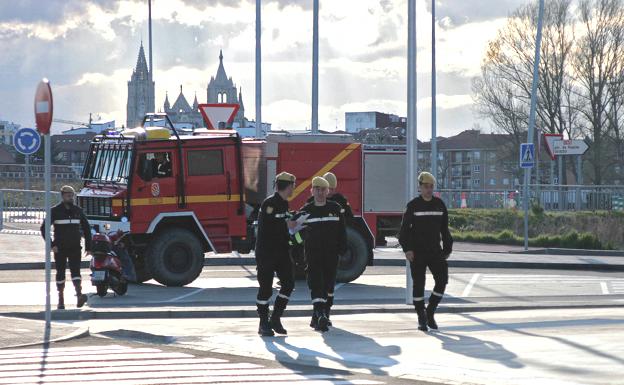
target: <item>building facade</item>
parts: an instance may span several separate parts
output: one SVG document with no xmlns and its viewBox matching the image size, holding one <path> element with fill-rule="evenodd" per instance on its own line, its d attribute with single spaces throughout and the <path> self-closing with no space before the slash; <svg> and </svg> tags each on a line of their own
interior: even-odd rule
<svg viewBox="0 0 624 385">
<path fill-rule="evenodd" d="M 12 122 L 0 120 L 0 144 L 3 144 L 11 146 L 13 145 L 13 137 L 15 133 L 21 126 L 18 124 Z"/>
<path fill-rule="evenodd" d="M 400 117 L 397 115 L 384 113 L 373 111 L 366 112 L 345 112 L 345 130 L 349 133 L 357 133 L 363 130 L 378 129 L 390 127 L 405 128 L 406 126 L 406 118 Z"/>
</svg>

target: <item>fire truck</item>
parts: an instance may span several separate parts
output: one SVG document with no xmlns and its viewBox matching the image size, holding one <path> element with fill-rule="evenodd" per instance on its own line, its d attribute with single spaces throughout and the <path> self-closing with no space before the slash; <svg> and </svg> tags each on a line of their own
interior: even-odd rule
<svg viewBox="0 0 624 385">
<path fill-rule="evenodd" d="M 82 207 L 95 230 L 121 230 L 134 260 L 140 282 L 153 279 L 166 286 L 182 286 L 193 282 L 203 270 L 205 253 L 249 253 L 255 244 L 254 225 L 261 202 L 272 193 L 274 176 L 283 170 L 297 175 L 297 184 L 290 202 L 291 209 L 299 209 L 309 197 L 312 177 L 331 171 L 336 174 L 339 182 L 338 190 L 348 198 L 355 217 L 347 227 L 348 252 L 339 259 L 338 282 L 349 282 L 360 276 L 373 261 L 373 251 L 377 240 L 396 233 L 405 203 L 404 194 L 405 148 L 367 147 L 354 141 L 350 135 L 270 134 L 264 139 L 242 139 L 235 130 L 196 129 L 188 132 L 177 131 L 167 117 L 152 114 L 144 120 L 143 128 L 99 135 L 93 138 L 83 171 L 84 185 L 78 195 L 78 204 Z M 147 127 L 146 120 L 164 120 L 164 127 Z"/>
</svg>

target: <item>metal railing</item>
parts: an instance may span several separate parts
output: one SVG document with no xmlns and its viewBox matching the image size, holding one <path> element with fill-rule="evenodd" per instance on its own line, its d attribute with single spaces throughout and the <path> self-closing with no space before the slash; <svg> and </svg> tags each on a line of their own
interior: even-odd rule
<svg viewBox="0 0 624 385">
<path fill-rule="evenodd" d="M 0 189 L 0 231 L 4 228 L 6 224 L 11 224 L 11 228 L 22 229 L 36 229 L 39 224 L 45 219 L 44 191 L 30 190 L 4 189 Z M 60 192 L 51 192 L 51 201 L 53 205 L 60 200 Z"/>
<path fill-rule="evenodd" d="M 566 186 L 548 185 L 530 185 L 529 194 L 532 203 L 538 203 L 544 210 L 553 211 L 595 211 L 599 210 L 614 211 L 624 211 L 624 185 L 609 186 L 605 185 L 598 186 L 594 185 L 570 185 Z M 522 190 L 519 186 L 518 189 L 501 190 L 441 189 L 435 193 L 444 201 L 448 208 L 485 208 L 490 209 L 519 208 L 523 207 L 523 195 Z"/>
</svg>

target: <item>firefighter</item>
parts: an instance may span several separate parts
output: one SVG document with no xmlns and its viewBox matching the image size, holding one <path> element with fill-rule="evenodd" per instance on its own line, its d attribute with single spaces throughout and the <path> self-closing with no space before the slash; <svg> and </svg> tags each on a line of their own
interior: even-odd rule
<svg viewBox="0 0 624 385">
<path fill-rule="evenodd" d="M 282 172 L 275 177 L 275 193 L 263 201 L 258 218 L 258 232 L 255 250 L 259 288 L 257 296 L 257 311 L 260 319 L 258 333 L 263 336 L 272 336 L 276 333 L 281 334 L 287 334 L 287 330 L 282 325 L 281 318 L 294 288 L 294 273 L 293 264 L 289 254 L 289 243 L 290 239 L 289 230 L 296 228 L 296 222 L 289 220 L 288 205 L 288 198 L 292 195 L 296 180 L 295 176 L 286 172 Z M 275 273 L 281 283 L 281 288 L 275 301 L 273 311 L 269 320 L 269 305 L 272 294 L 273 281 Z"/>
<path fill-rule="evenodd" d="M 74 203 L 75 190 L 70 186 L 62 186 L 61 191 L 62 201 L 51 209 L 51 223 L 54 227 L 54 238 L 51 243 L 56 269 L 56 284 L 58 292 L 58 309 L 65 309 L 64 298 L 66 268 L 68 264 L 77 298 L 77 308 L 82 307 L 87 301 L 87 296 L 82 293 L 80 269 L 81 259 L 81 237 L 84 236 L 85 242 L 85 250 L 89 252 L 91 245 L 91 230 L 88 221 L 81 208 Z M 39 229 L 45 240 L 45 221 Z"/>
<path fill-rule="evenodd" d="M 170 177 L 172 174 L 171 162 L 168 158 L 168 154 L 164 152 L 155 153 L 155 161 L 154 166 L 153 175 L 159 178 Z"/>
<path fill-rule="evenodd" d="M 453 241 L 448 226 L 448 215 L 446 207 L 442 200 L 433 196 L 433 191 L 436 181 L 432 174 L 423 171 L 418 177 L 420 195 L 408 203 L 403 217 L 400 231 L 399 242 L 410 264 L 413 281 L 413 302 L 418 316 L 419 330 L 427 331 L 429 327 L 433 329 L 439 329 L 434 316 L 437 307 L 443 297 L 448 280 L 448 267 L 447 260 L 451 254 Z M 426 308 L 424 299 L 425 277 L 427 266 L 433 275 L 435 284 Z M 439 245 L 442 240 L 442 249 Z"/>
<path fill-rule="evenodd" d="M 354 216 L 350 205 L 346 197 L 337 191 L 337 180 L 336 175 L 330 172 L 326 172 L 322 177 L 328 182 L 329 186 L 327 199 L 335 202 L 341 205 L 344 216 L 347 222 L 351 220 Z M 308 204 L 314 202 L 314 196 L 311 196 L 307 201 Z"/>
<path fill-rule="evenodd" d="M 307 227 L 303 230 L 304 238 L 305 257 L 308 265 L 307 272 L 313 307 L 312 320 L 310 326 L 319 331 L 327 331 L 329 324 L 329 315 L 334 299 L 334 292 L 339 256 L 346 251 L 346 230 L 345 221 L 341 206 L 337 203 L 326 198 L 329 192 L 329 182 L 320 176 L 312 179 L 312 192 L 315 202 L 307 203 L 300 211 L 308 215 L 305 223 Z"/>
</svg>

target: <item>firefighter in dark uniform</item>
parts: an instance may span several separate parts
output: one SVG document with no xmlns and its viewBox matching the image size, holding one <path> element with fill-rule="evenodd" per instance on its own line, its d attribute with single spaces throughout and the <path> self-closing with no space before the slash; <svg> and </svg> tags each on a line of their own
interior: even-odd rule
<svg viewBox="0 0 624 385">
<path fill-rule="evenodd" d="M 265 199 L 261 206 L 258 218 L 258 231 L 255 250 L 259 288 L 257 296 L 257 310 L 260 319 L 258 333 L 263 336 L 273 336 L 275 332 L 279 334 L 288 334 L 281 322 L 281 318 L 294 288 L 294 273 L 293 264 L 289 254 L 289 229 L 295 229 L 296 222 L 289 220 L 290 216 L 288 209 L 288 198 L 292 195 L 296 180 L 295 176 L 286 172 L 282 172 L 276 176 L 275 181 L 276 192 L 271 196 Z M 275 301 L 273 311 L 269 320 L 269 305 L 273 289 L 273 280 L 276 273 L 281 283 L 281 288 Z"/>
<path fill-rule="evenodd" d="M 433 196 L 433 191 L 436 181 L 432 174 L 423 171 L 418 177 L 420 195 L 408 203 L 402 221 L 399 240 L 406 257 L 410 264 L 413 281 L 413 302 L 418 316 L 419 330 L 427 331 L 429 327 L 433 329 L 439 329 L 434 316 L 437 307 L 443 297 L 448 280 L 448 267 L 447 260 L 451 253 L 453 241 L 448 226 L 448 215 L 446 207 L 442 200 Z M 425 277 L 427 266 L 432 273 L 435 283 L 426 308 L 424 299 Z M 439 246 L 442 240 L 442 247 Z"/>
<path fill-rule="evenodd" d="M 85 250 L 89 252 L 91 244 L 91 230 L 88 221 L 81 208 L 74 204 L 75 190 L 70 186 L 63 186 L 61 189 L 62 201 L 51 209 L 51 223 L 54 227 L 54 238 L 51 242 L 52 249 L 56 266 L 56 284 L 58 292 L 58 309 L 65 309 L 64 298 L 66 268 L 68 264 L 75 289 L 77 298 L 77 307 L 82 307 L 87 301 L 87 296 L 82 293 L 80 269 L 81 259 L 81 237 L 85 237 Z M 39 229 L 45 240 L 45 221 Z"/>
<path fill-rule="evenodd" d="M 344 216 L 347 223 L 352 220 L 354 216 L 350 205 L 346 197 L 337 191 L 337 179 L 334 173 L 328 172 L 323 175 L 324 179 L 328 182 L 329 186 L 327 199 L 333 201 L 337 203 L 342 207 L 342 211 Z M 308 204 L 314 202 L 314 196 L 311 196 L 307 201 Z"/>
<path fill-rule="evenodd" d="M 301 209 L 299 213 L 309 215 L 305 221 L 306 227 L 303 231 L 304 239 L 305 256 L 307 264 L 308 283 L 310 287 L 313 307 L 313 314 L 310 326 L 319 331 L 327 331 L 329 324 L 329 313 L 334 300 L 334 292 L 339 256 L 345 252 L 347 247 L 346 240 L 346 227 L 342 207 L 337 203 L 327 199 L 329 184 L 323 177 L 314 177 L 312 183 L 312 193 L 314 197 L 314 202 L 308 203 Z"/>
</svg>

